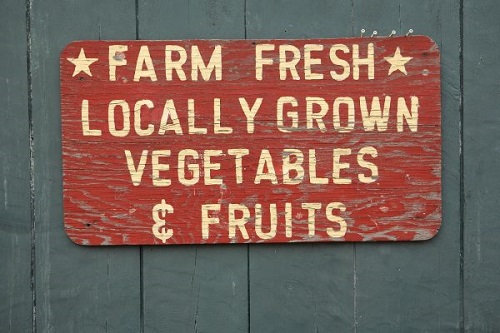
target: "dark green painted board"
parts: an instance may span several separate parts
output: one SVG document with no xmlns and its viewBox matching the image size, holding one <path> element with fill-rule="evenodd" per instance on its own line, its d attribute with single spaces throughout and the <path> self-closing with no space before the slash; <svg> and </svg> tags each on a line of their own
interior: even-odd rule
<svg viewBox="0 0 500 333">
<path fill-rule="evenodd" d="M 32 47 L 31 62 L 33 89 L 33 117 L 35 172 L 36 273 L 36 321 L 38 332 L 138 332 L 140 328 L 140 307 L 139 248 L 86 248 L 73 244 L 64 233 L 62 226 L 62 208 L 59 65 L 59 53 L 69 41 L 84 39 L 102 39 L 135 38 L 135 7 L 132 2 L 87 0 L 70 2 L 38 1 L 33 2 L 31 10 Z"/>
<path fill-rule="evenodd" d="M 27 65 L 26 55 L 27 49 L 25 15 L 26 5 L 21 1 L 8 0 L 3 2 L 0 14 L 0 50 L 2 50 L 0 65 L 0 123 L 2 127 L 0 133 L 0 195 L 0 332 L 28 332 L 32 327 L 31 259 L 30 182 L 30 164 Z"/>
<path fill-rule="evenodd" d="M 199 247 L 189 246 L 166 248 L 145 247 L 143 255 L 144 275 L 144 332 L 247 332 L 247 280 L 246 247 L 225 245 Z"/>
<path fill-rule="evenodd" d="M 354 313 L 353 244 L 292 244 L 280 245 L 276 244 L 267 246 L 259 245 L 251 245 L 249 249 L 250 332 L 260 333 L 269 332 L 344 332 L 352 330 L 354 326 Z M 303 1 L 293 2 L 283 1 L 247 0 L 246 8 L 247 18 L 247 38 L 251 39 L 343 37 L 351 36 L 351 6 L 350 2 L 330 1 L 315 1 L 314 4 Z"/>
<path fill-rule="evenodd" d="M 285 244 L 283 245 L 251 245 L 250 250 L 250 332 L 348 332 L 353 330 L 354 324 L 354 315 L 353 290 L 354 286 L 353 273 L 352 244 L 344 244 Z"/>
<path fill-rule="evenodd" d="M 245 30 L 244 13 L 244 0 L 199 0 L 195 1 L 175 0 L 166 1 L 158 0 L 138 0 L 139 39 L 243 39 Z"/>
<path fill-rule="evenodd" d="M 499 61 L 500 47 L 498 41 L 500 30 L 500 5 L 498 1 L 470 1 L 465 1 L 464 14 L 464 43 L 463 47 L 464 65 L 464 138 L 463 142 L 464 158 L 464 291 L 465 328 L 469 332 L 500 332 L 500 243 L 498 239 L 500 235 L 500 182 L 497 175 L 500 165 L 500 76 Z"/>
<path fill-rule="evenodd" d="M 246 245 L 187 246 L 167 248 L 157 247 L 145 247 L 143 251 L 144 325 L 144 332 L 248 332 L 248 285 L 247 274 L 248 266 Z M 139 27 L 138 32 L 139 39 L 241 39 L 245 38 L 244 2 L 231 0 L 177 1 L 148 1 L 139 1 L 138 10 Z"/>
<path fill-rule="evenodd" d="M 246 30 L 248 39 L 284 39 L 288 38 L 292 39 L 305 38 L 324 38 L 347 37 L 351 36 L 352 4 L 347 1 L 342 1 L 320 0 L 311 2 L 303 1 L 296 1 L 292 2 L 284 0 L 273 1 L 259 0 L 246 0 Z"/>
<path fill-rule="evenodd" d="M 352 18 L 353 34 L 360 35 L 363 28 L 365 31 L 363 36 L 371 36 L 372 34 L 378 36 L 389 36 L 392 30 L 395 30 L 397 35 L 402 35 L 401 26 L 400 8 L 401 4 L 404 0 L 382 0 L 378 1 L 360 0 L 352 0 Z"/>
<path fill-rule="evenodd" d="M 388 36 L 393 29 L 399 34 L 406 34 L 410 28 L 417 34 L 427 35 L 434 39 L 441 50 L 443 166 L 443 217 L 442 227 L 436 238 L 423 243 L 369 244 L 356 244 L 356 318 L 358 330 L 362 332 L 422 332 L 458 331 L 460 326 L 460 213 L 458 206 L 460 199 L 460 154 L 459 150 L 460 122 L 459 104 L 460 100 L 460 57 L 459 0 L 438 1 L 386 0 L 381 2 L 355 1 L 354 12 L 354 24 L 357 32 L 364 27 L 369 35 L 376 29 L 379 35 Z"/>
</svg>

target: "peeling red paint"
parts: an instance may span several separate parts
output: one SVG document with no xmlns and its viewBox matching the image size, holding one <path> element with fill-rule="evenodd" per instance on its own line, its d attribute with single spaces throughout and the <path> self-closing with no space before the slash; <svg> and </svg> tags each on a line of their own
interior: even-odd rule
<svg viewBox="0 0 500 333">
<path fill-rule="evenodd" d="M 403 37 L 299 40 L 171 41 L 80 41 L 69 44 L 61 54 L 61 104 L 64 186 L 64 212 L 65 230 L 74 242 L 86 245 L 114 245 L 270 242 L 393 241 L 429 239 L 437 233 L 441 222 L 441 130 L 439 50 L 433 41 L 423 36 Z M 206 65 L 216 45 L 222 46 L 222 79 L 217 81 L 213 72 L 209 80 L 192 81 L 189 55 L 184 68 L 187 80 L 179 80 L 174 71 L 172 80 L 166 80 L 165 45 L 176 45 L 188 50 L 194 45 L 198 47 Z M 338 58 L 350 64 L 350 76 L 343 80 L 332 79 L 331 71 L 342 72 L 341 62 L 333 63 L 329 51 L 315 51 L 310 56 L 321 60 L 321 64 L 311 64 L 311 72 L 323 74 L 323 79 L 305 80 L 305 48 L 306 44 L 322 45 L 325 50 L 335 45 L 345 45 L 350 52 L 338 53 Z M 376 96 L 383 105 L 386 96 L 391 96 L 391 108 L 386 131 L 371 130 L 363 123 L 360 107 L 362 95 L 366 97 L 368 109 Z M 115 136 L 109 129 L 108 108 L 112 100 L 124 100 L 130 109 L 130 132 L 123 136 Z M 301 52 L 297 67 L 300 80 L 293 80 L 289 71 L 286 80 L 280 80 L 278 46 L 283 44 L 294 46 Z M 412 132 L 405 121 L 400 132 L 396 120 L 398 98 L 403 98 L 409 108 L 412 96 L 418 97 L 418 129 Z M 158 133 L 168 98 L 172 99 L 183 134 Z M 328 106 L 322 130 L 316 120 L 307 122 L 305 108 L 307 97 L 323 98 Z M 144 77 L 134 82 L 136 62 L 141 46 L 148 46 L 156 78 Z M 229 204 L 238 204 L 247 207 L 250 214 L 244 227 L 249 237 L 237 226 L 233 238 L 229 231 Z M 178 154 L 185 149 L 195 150 L 199 156 L 187 155 L 185 165 L 186 179 L 198 173 L 186 165 L 198 164 L 200 181 L 193 185 L 182 184 L 178 178 Z M 352 62 L 354 44 L 359 45 L 359 58 L 366 57 L 370 42 L 374 48 L 374 78 L 370 80 L 367 65 L 359 65 L 359 79 L 354 78 Z M 256 174 L 263 150 L 268 150 L 274 166 L 277 184 L 265 179 L 256 185 Z M 255 47 L 260 44 L 274 44 L 277 50 L 264 53 L 275 64 L 263 66 L 263 80 L 256 80 Z M 155 186 L 152 177 L 152 153 L 156 151 L 170 150 L 170 156 L 162 155 L 159 164 L 169 164 L 169 170 L 160 170 L 160 178 L 172 181 L 169 186 Z M 172 206 L 173 212 L 157 217 L 166 222 L 157 228 L 163 236 L 171 229 L 171 238 L 155 237 L 153 208 L 163 201 Z M 137 168 L 143 150 L 149 151 L 140 184 L 134 186 L 125 151 L 129 151 L 133 165 Z M 245 98 L 250 108 L 257 98 L 264 98 L 255 118 L 253 130 L 249 130 L 239 97 Z M 299 157 L 289 149 L 298 150 L 303 156 L 304 175 L 297 183 L 284 184 L 298 178 L 293 170 L 289 175 L 283 167 L 284 159 L 294 165 Z M 339 122 L 335 123 L 333 108 L 336 98 L 351 97 L 355 104 L 354 126 L 350 129 L 347 106 L 340 99 Z M 126 45 L 128 50 L 111 54 L 111 58 L 128 64 L 115 66 L 116 80 L 110 80 L 109 45 Z M 67 59 L 76 59 L 82 48 L 87 59 L 98 59 L 88 65 L 91 75 L 82 70 L 74 76 L 75 64 Z M 219 222 L 207 224 L 208 236 L 203 238 L 201 206 L 211 204 L 220 205 L 220 210 L 210 210 L 206 219 L 217 218 Z M 295 97 L 299 105 L 285 104 L 285 119 L 280 131 L 276 101 L 285 96 Z M 368 179 L 372 171 L 357 158 L 365 147 L 374 147 L 376 155 L 365 154 L 363 160 L 377 166 L 378 175 L 373 182 Z M 340 237 L 330 236 L 341 227 L 325 208 L 332 203 L 343 203 L 344 211 L 333 205 L 332 214 L 346 222 L 346 233 Z M 351 180 L 351 184 L 334 184 L 334 161 L 336 153 L 340 154 L 339 163 L 349 163 L 348 167 L 340 169 L 340 179 Z M 216 154 L 209 161 L 220 164 L 220 169 L 212 168 L 210 177 L 205 173 L 203 158 L 209 151 L 221 150 L 224 155 Z M 242 181 L 238 181 L 235 156 L 230 154 L 229 149 L 248 149 L 248 154 L 242 157 Z M 189 99 L 193 99 L 195 128 L 206 128 L 207 134 L 189 134 Z M 139 130 L 134 127 L 134 104 L 141 100 L 150 100 L 154 106 L 142 105 Z M 308 217 L 312 210 L 302 207 L 307 203 L 319 204 L 312 233 Z M 388 58 L 394 59 L 399 47 L 402 57 L 412 58 L 403 66 L 392 67 Z M 82 120 L 83 100 L 88 100 L 88 132 L 85 136 Z M 262 211 L 262 233 L 273 236 L 265 239 L 256 231 L 256 213 Z M 220 133 L 216 133 L 215 99 L 220 99 Z M 115 126 L 119 133 L 126 126 L 119 106 Z M 276 204 L 276 234 L 272 235 L 270 221 L 273 210 L 270 204 Z M 141 136 L 136 131 L 146 131 L 149 124 L 155 128 L 152 134 Z M 295 126 L 287 111 L 297 111 L 298 120 Z M 327 184 L 314 183 L 313 168 L 317 178 L 327 178 Z M 287 232 L 287 214 L 291 212 L 291 230 Z M 350 149 L 350 153 L 341 154 L 334 149 Z M 243 213 L 238 209 L 233 219 L 239 219 Z M 320 112 L 318 104 L 314 104 L 313 113 Z M 172 124 L 173 113 L 169 113 L 168 124 Z M 232 133 L 223 133 L 223 128 L 231 128 Z M 144 70 L 148 65 L 144 63 L 138 68 Z M 206 185 L 207 178 L 215 183 Z"/>
</svg>

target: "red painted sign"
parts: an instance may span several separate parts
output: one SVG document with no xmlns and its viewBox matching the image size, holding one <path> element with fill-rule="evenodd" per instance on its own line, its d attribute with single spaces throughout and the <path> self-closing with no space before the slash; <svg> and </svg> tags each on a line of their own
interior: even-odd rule
<svg viewBox="0 0 500 333">
<path fill-rule="evenodd" d="M 224 243 L 426 240 L 437 234 L 441 221 L 441 179 L 440 78 L 439 50 L 433 41 L 423 36 L 401 37 L 295 40 L 90 41 L 78 41 L 70 44 L 61 53 L 61 98 L 64 212 L 65 230 L 74 242 L 85 245 L 149 245 Z"/>
</svg>

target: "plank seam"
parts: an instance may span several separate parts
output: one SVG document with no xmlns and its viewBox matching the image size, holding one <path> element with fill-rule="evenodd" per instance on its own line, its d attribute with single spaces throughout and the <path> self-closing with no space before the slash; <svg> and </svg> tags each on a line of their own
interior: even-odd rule
<svg viewBox="0 0 500 333">
<path fill-rule="evenodd" d="M 244 0 L 244 38 L 247 39 L 247 2 L 248 1 Z"/>
<path fill-rule="evenodd" d="M 460 85 L 459 126 L 459 136 L 460 172 L 460 291 L 459 320 L 460 332 L 465 332 L 465 311 L 464 268 L 464 229 L 465 203 L 464 168 L 464 101 L 464 54 L 464 0 L 460 0 L 459 5 L 459 22 L 460 46 L 459 50 L 460 74 Z"/>
<path fill-rule="evenodd" d="M 136 40 L 137 40 L 141 39 L 139 37 L 139 4 L 138 0 L 135 0 L 135 28 Z"/>
<path fill-rule="evenodd" d="M 355 36 L 354 29 L 354 0 L 351 0 L 351 33 L 353 37 Z"/>
<path fill-rule="evenodd" d="M 139 273 L 140 277 L 140 332 L 143 333 L 144 331 L 144 280 L 143 275 L 144 269 L 143 258 L 143 248 L 141 245 L 139 248 L 140 269 Z"/>
<path fill-rule="evenodd" d="M 353 245 L 353 332 L 355 333 L 357 332 L 358 324 L 357 300 L 357 277 L 356 264 L 357 266 L 356 259 L 356 250 L 357 246 L 354 242 Z M 351 30 L 353 33 L 353 37 L 354 35 L 354 26 L 355 28 L 354 19 L 354 0 L 352 0 L 351 3 Z"/>
<path fill-rule="evenodd" d="M 358 332 L 357 331 L 358 322 L 357 303 L 357 285 L 356 256 L 356 245 L 354 242 L 353 247 L 353 297 L 353 314 L 354 320 L 353 327 L 354 333 Z"/>
<path fill-rule="evenodd" d="M 250 244 L 247 244 L 247 279 L 247 332 L 250 333 L 251 331 L 251 287 L 250 282 L 251 284 L 250 275 Z M 247 37 L 247 0 L 244 0 L 243 6 L 244 5 L 243 11 L 244 9 L 244 38 L 246 41 Z"/>
<path fill-rule="evenodd" d="M 399 26 L 399 30 L 402 34 L 402 27 L 401 12 L 401 1 L 399 1 L 398 6 L 398 10 Z"/>
<path fill-rule="evenodd" d="M 33 107 L 32 102 L 33 96 L 32 77 L 31 60 L 32 50 L 31 45 L 32 41 L 31 30 L 31 16 L 32 0 L 26 0 L 26 37 L 27 47 L 26 51 L 27 67 L 27 85 L 28 99 L 27 103 L 28 109 L 29 146 L 30 154 L 30 201 L 31 247 L 31 266 L 30 270 L 31 280 L 30 279 L 32 298 L 32 332 L 35 333 L 37 331 L 36 320 L 36 241 L 35 243 L 36 235 L 35 198 L 34 163 L 34 142 L 33 119 Z"/>
<path fill-rule="evenodd" d="M 252 332 L 251 331 L 251 300 L 250 271 L 250 244 L 247 244 L 247 312 L 248 316 L 247 318 L 248 324 L 247 322 L 248 328 L 248 333 Z"/>
<path fill-rule="evenodd" d="M 144 250 L 143 246 L 139 246 L 139 266 L 140 302 L 139 308 L 140 312 L 140 321 L 139 325 L 140 331 L 142 333 L 144 332 L 145 322 L 145 303 L 144 280 Z M 139 28 L 139 0 L 135 0 L 135 39 L 140 41 Z"/>
</svg>

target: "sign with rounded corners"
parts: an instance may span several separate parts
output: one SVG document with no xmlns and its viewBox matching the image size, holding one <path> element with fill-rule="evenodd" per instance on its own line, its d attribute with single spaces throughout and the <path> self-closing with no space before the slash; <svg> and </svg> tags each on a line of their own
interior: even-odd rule
<svg viewBox="0 0 500 333">
<path fill-rule="evenodd" d="M 411 241 L 431 239 L 441 225 L 441 142 L 440 61 L 438 46 L 426 36 L 395 37 L 289 40 L 76 41 L 65 47 L 60 56 L 64 215 L 64 229 L 74 242 L 84 245 L 154 245 L 222 243 Z"/>
</svg>

